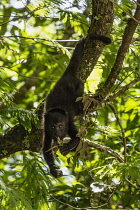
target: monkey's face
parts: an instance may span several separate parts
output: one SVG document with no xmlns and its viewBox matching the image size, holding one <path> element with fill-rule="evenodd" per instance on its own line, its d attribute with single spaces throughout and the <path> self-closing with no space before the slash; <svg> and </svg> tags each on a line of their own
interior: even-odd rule
<svg viewBox="0 0 140 210">
<path fill-rule="evenodd" d="M 46 129 L 50 137 L 55 141 L 59 138 L 61 140 L 66 136 L 68 129 L 68 117 L 65 115 L 59 112 L 49 112 L 48 114 L 47 112 L 46 119 Z"/>
<path fill-rule="evenodd" d="M 60 138 L 61 140 L 66 136 L 67 132 L 67 123 L 65 121 L 61 121 L 61 122 L 50 124 L 49 123 L 49 128 L 52 138 L 55 139 Z"/>
</svg>

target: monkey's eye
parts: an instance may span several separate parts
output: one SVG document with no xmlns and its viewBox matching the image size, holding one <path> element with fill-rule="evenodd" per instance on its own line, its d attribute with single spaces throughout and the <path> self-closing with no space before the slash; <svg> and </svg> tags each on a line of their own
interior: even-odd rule
<svg viewBox="0 0 140 210">
<path fill-rule="evenodd" d="M 56 127 L 53 125 L 51 125 L 51 128 L 54 129 Z"/>
<path fill-rule="evenodd" d="M 61 128 L 63 127 L 63 124 L 58 124 L 58 127 Z"/>
</svg>

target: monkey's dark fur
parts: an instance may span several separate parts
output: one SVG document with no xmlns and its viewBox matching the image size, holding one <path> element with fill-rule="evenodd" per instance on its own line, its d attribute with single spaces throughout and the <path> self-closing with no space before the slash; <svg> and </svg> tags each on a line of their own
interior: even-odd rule
<svg viewBox="0 0 140 210">
<path fill-rule="evenodd" d="M 85 38 L 82 38 L 77 44 L 69 64 L 67 68 L 64 73 L 60 79 L 56 84 L 53 89 L 49 94 L 46 99 L 44 107 L 43 122 L 43 147 L 42 149 L 44 158 L 50 169 L 50 173 L 57 178 L 63 175 L 62 171 L 57 167 L 55 166 L 54 161 L 53 148 L 52 150 L 53 144 L 57 144 L 58 140 L 62 140 L 68 134 L 71 139 L 68 143 L 65 143 L 61 146 L 58 147 L 63 156 L 72 151 L 75 151 L 80 139 L 77 135 L 78 132 L 74 124 L 74 116 L 75 116 L 81 113 L 83 109 L 83 105 L 81 100 L 76 102 L 77 97 L 82 97 L 84 92 L 84 85 L 81 80 L 76 77 L 76 72 L 80 66 L 83 54 L 84 48 Z M 104 36 L 91 34 L 89 37 L 91 39 L 95 39 L 100 40 L 106 44 L 110 44 L 111 42 L 110 38 Z"/>
</svg>

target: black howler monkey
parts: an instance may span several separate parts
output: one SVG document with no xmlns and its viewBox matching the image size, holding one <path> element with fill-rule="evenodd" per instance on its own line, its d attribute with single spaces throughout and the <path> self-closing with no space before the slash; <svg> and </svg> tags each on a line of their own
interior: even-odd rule
<svg viewBox="0 0 140 210">
<path fill-rule="evenodd" d="M 84 85 L 81 80 L 76 77 L 76 73 L 81 63 L 82 58 L 84 49 L 85 38 L 82 38 L 77 44 L 74 51 L 68 66 L 64 73 L 47 97 L 45 103 L 44 107 L 43 120 L 43 147 L 42 149 L 44 158 L 50 169 L 50 173 L 57 178 L 63 175 L 62 171 L 57 167 L 55 166 L 54 161 L 53 148 L 52 148 L 54 144 L 58 144 L 58 139 L 62 140 L 68 134 L 71 139 L 68 143 L 65 143 L 61 146 L 58 147 L 63 156 L 72 151 L 75 151 L 80 139 L 77 135 L 78 132 L 74 124 L 74 116 L 75 116 L 81 113 L 83 109 L 83 105 L 81 100 L 76 102 L 77 97 L 82 97 L 84 92 Z M 93 39 L 100 40 L 106 44 L 110 44 L 111 42 L 110 38 L 104 36 L 91 34 L 88 38 Z"/>
</svg>

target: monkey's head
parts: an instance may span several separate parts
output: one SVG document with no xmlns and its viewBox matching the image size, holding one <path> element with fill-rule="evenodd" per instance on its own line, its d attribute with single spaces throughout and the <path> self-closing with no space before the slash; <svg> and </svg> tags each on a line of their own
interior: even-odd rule
<svg viewBox="0 0 140 210">
<path fill-rule="evenodd" d="M 50 137 L 56 141 L 59 138 L 61 140 L 65 137 L 68 131 L 68 117 L 65 111 L 61 109 L 53 109 L 49 111 L 45 114 L 45 124 L 46 130 Z"/>
</svg>

